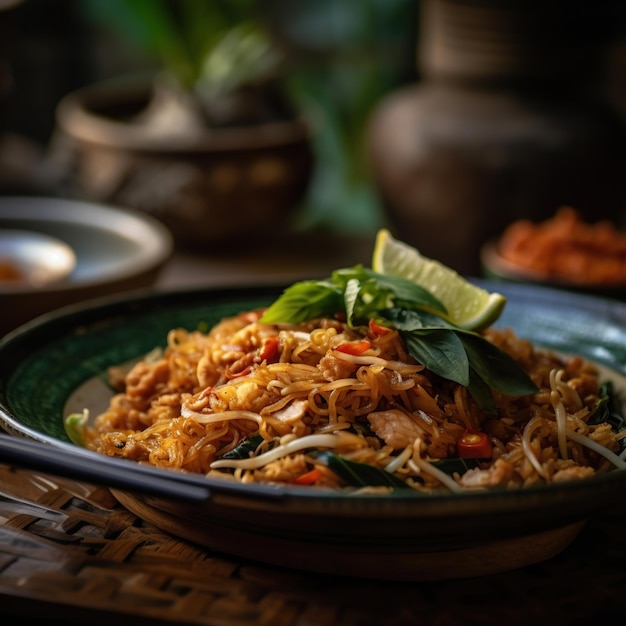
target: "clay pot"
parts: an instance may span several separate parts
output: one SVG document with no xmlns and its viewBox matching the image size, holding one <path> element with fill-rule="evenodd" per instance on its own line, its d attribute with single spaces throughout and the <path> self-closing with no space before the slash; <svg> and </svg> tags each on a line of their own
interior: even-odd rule
<svg viewBox="0 0 626 626">
<path fill-rule="evenodd" d="M 56 111 L 57 129 L 52 148 L 55 169 L 64 173 L 67 193 L 81 198 L 142 210 L 157 218 L 169 228 L 178 244 L 185 246 L 207 246 L 246 242 L 286 227 L 306 192 L 313 168 L 313 157 L 310 143 L 311 129 L 303 118 L 239 126 L 212 128 L 191 134 L 180 132 L 175 128 L 165 135 L 153 132 L 149 126 L 140 122 L 142 114 L 152 101 L 154 82 L 129 78 L 100 83 L 71 93 L 59 103 Z"/>
<path fill-rule="evenodd" d="M 501 233 L 508 224 L 524 217 L 536 221 L 549 217 L 562 205 L 574 206 L 588 219 L 608 218 L 619 221 L 625 198 L 623 180 L 626 173 L 626 162 L 622 154 L 621 130 L 577 107 L 527 98 L 513 97 L 505 93 L 488 93 L 449 86 L 423 85 L 395 93 L 380 106 L 370 128 L 371 155 L 375 180 L 387 213 L 398 233 L 428 256 L 436 258 L 465 274 L 480 274 L 479 251 L 483 243 Z"/>
</svg>

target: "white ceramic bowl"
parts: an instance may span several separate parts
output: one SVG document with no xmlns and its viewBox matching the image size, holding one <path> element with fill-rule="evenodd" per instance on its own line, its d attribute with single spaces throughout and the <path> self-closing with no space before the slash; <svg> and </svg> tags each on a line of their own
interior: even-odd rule
<svg viewBox="0 0 626 626">
<path fill-rule="evenodd" d="M 58 282 L 66 278 L 76 269 L 76 256 L 72 248 L 65 242 L 55 237 L 32 230 L 10 229 L 0 228 L 0 288 L 7 288 L 40 287 Z"/>
<path fill-rule="evenodd" d="M 66 305 L 120 292 L 152 286 L 172 253 L 173 245 L 171 234 L 160 222 L 140 212 L 83 201 L 44 197 L 8 197 L 0 197 L 0 231 L 26 231 L 40 235 L 42 240 L 51 236 L 68 245 L 75 257 L 75 267 L 66 277 L 46 284 L 34 285 L 26 281 L 0 281 L 0 334 L 4 334 L 39 315 Z"/>
</svg>

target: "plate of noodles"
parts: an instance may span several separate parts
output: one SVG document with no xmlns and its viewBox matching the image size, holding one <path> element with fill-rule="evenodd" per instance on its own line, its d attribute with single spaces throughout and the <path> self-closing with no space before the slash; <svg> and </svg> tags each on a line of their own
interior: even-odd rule
<svg viewBox="0 0 626 626">
<path fill-rule="evenodd" d="M 506 571 L 550 558 L 569 546 L 590 516 L 618 501 L 626 486 L 623 398 L 626 367 L 626 305 L 616 301 L 526 285 L 497 284 L 508 302 L 497 322 L 480 333 L 460 333 L 447 327 L 427 337 L 441 348 L 453 336 L 461 338 L 470 362 L 470 381 L 466 386 L 445 377 L 446 367 L 435 373 L 413 356 L 425 347 L 406 315 L 372 317 L 367 325 L 351 324 L 341 315 L 281 323 L 267 317 L 268 308 L 286 292 L 281 286 L 138 293 L 69 307 L 37 319 L 5 338 L 0 345 L 0 413 L 5 429 L 15 436 L 39 440 L 59 449 L 82 446 L 85 462 L 101 454 L 157 466 L 182 485 L 191 480 L 206 482 L 210 495 L 201 503 L 112 489 L 121 504 L 153 525 L 192 542 L 242 557 L 310 571 L 394 580 L 434 580 Z M 532 381 L 533 393 L 485 392 L 476 375 L 504 390 L 520 370 Z M 478 287 L 494 290 L 489 280 L 474 280 Z M 423 355 L 424 362 L 441 357 L 442 351 Z"/>
</svg>

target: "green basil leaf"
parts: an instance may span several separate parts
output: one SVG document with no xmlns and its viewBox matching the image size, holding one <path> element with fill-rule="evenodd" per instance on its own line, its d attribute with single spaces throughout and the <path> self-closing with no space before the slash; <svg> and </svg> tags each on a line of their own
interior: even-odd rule
<svg viewBox="0 0 626 626">
<path fill-rule="evenodd" d="M 370 277 L 362 265 L 356 265 L 351 267 L 337 269 L 333 271 L 330 280 L 336 287 L 342 291 L 345 291 L 346 286 L 349 281 L 355 279 L 361 282 L 367 281 Z"/>
<path fill-rule="evenodd" d="M 419 362 L 432 372 L 444 378 L 458 383 L 466 387 L 470 384 L 470 374 L 469 361 L 462 342 L 453 329 L 426 329 L 425 330 L 401 331 L 401 335 L 407 346 L 409 353 Z"/>
<path fill-rule="evenodd" d="M 440 459 L 436 461 L 431 461 L 431 464 L 445 473 L 452 477 L 455 473 L 461 476 L 471 469 L 473 469 L 479 466 L 478 459 L 464 459 L 457 457 L 452 457 L 450 458 Z"/>
<path fill-rule="evenodd" d="M 410 332 L 415 330 L 454 329 L 458 328 L 441 317 L 428 311 L 404 307 L 396 306 L 379 312 L 379 314 L 392 323 L 396 329 Z"/>
<path fill-rule="evenodd" d="M 605 381 L 600 388 L 600 394 L 592 415 L 588 421 L 589 424 L 595 425 L 603 423 L 608 423 L 614 431 L 619 433 L 626 428 L 626 419 L 623 412 L 622 402 L 614 390 L 614 386 L 612 381 Z M 621 452 L 626 449 L 626 437 L 619 440 Z"/>
<path fill-rule="evenodd" d="M 491 388 L 476 372 L 474 368 L 470 366 L 470 383 L 468 387 L 468 391 L 472 397 L 483 410 L 488 413 L 496 413 L 497 408 Z"/>
<path fill-rule="evenodd" d="M 626 421 L 624 417 L 621 403 L 614 391 L 614 386 L 612 381 L 606 381 L 600 388 L 599 398 L 597 402 L 592 415 L 588 421 L 589 424 L 600 424 L 606 422 L 610 424 L 615 431 L 619 432 L 626 427 Z"/>
<path fill-rule="evenodd" d="M 458 330 L 458 334 L 462 342 L 470 364 L 480 378 L 491 387 L 496 390 L 511 396 L 520 396 L 535 392 L 539 389 L 519 364 L 507 353 L 476 333 Z"/>
<path fill-rule="evenodd" d="M 289 323 L 296 324 L 319 317 L 332 316 L 338 312 L 343 312 L 343 293 L 328 281 L 303 281 L 295 283 L 286 289 L 279 298 L 270 305 L 260 320 L 263 323 Z"/>
<path fill-rule="evenodd" d="M 243 441 L 233 449 L 224 454 L 219 458 L 226 459 L 246 459 L 250 457 L 250 454 L 254 452 L 263 441 L 262 435 L 255 435 Z"/>
<path fill-rule="evenodd" d="M 348 460 L 330 451 L 320 451 L 315 453 L 316 458 L 327 465 L 343 482 L 350 486 L 387 486 L 399 489 L 410 489 L 410 486 L 404 481 L 387 471 L 364 463 L 360 463 Z"/>
<path fill-rule="evenodd" d="M 369 279 L 365 281 L 361 281 L 361 286 L 359 294 L 358 309 L 355 309 L 355 321 L 365 323 L 379 311 L 387 308 L 393 305 L 394 299 L 394 295 L 390 290 L 383 287 L 374 280 Z"/>
<path fill-rule="evenodd" d="M 445 315 L 447 312 L 446 308 L 440 300 L 429 291 L 422 287 L 406 279 L 377 273 L 371 270 L 365 270 L 368 276 L 374 280 L 378 289 L 388 291 L 392 293 L 396 304 L 402 302 L 409 305 L 409 308 L 426 308 Z"/>
<path fill-rule="evenodd" d="M 351 326 L 354 324 L 354 318 L 359 296 L 361 291 L 361 283 L 355 278 L 349 280 L 346 284 L 344 292 L 344 299 L 347 323 Z"/>
</svg>

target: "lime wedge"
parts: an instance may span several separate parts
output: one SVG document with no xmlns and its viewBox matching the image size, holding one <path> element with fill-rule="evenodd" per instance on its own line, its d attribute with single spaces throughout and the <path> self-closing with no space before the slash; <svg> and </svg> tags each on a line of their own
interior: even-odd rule
<svg viewBox="0 0 626 626">
<path fill-rule="evenodd" d="M 488 291 L 473 284 L 452 269 L 435 260 L 425 257 L 416 249 L 405 243 L 394 238 L 387 229 L 380 229 L 377 234 L 372 260 L 372 269 L 377 273 L 404 278 L 428 290 L 442 302 L 448 311 L 447 317 L 449 321 L 462 328 L 475 331 L 483 329 L 495 322 L 500 315 L 506 303 L 506 298 L 501 294 Z"/>
</svg>

